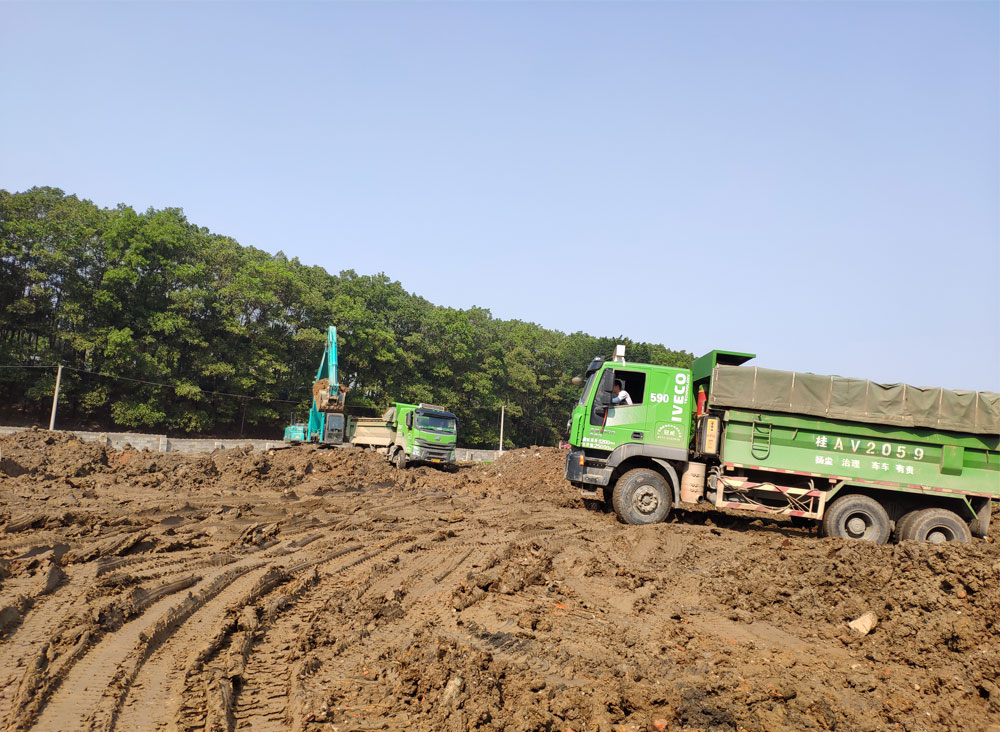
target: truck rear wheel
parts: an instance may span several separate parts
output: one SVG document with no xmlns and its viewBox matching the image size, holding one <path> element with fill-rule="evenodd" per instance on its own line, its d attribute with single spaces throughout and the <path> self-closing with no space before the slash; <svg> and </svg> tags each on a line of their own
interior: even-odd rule
<svg viewBox="0 0 1000 732">
<path fill-rule="evenodd" d="M 636 525 L 657 523 L 666 519 L 672 506 L 670 487 L 664 477 L 654 470 L 640 468 L 631 470 L 623 474 L 616 483 L 612 495 L 612 505 L 617 516 L 625 523 Z"/>
<path fill-rule="evenodd" d="M 895 531 L 896 541 L 912 541 L 911 531 L 910 527 L 914 519 L 920 513 L 920 509 L 912 510 L 905 514 L 896 522 Z"/>
<path fill-rule="evenodd" d="M 876 500 L 868 496 L 859 494 L 849 494 L 837 498 L 826 511 L 821 525 L 825 536 L 868 541 L 878 544 L 885 544 L 889 537 L 891 524 L 888 514 L 883 506 Z"/>
<path fill-rule="evenodd" d="M 921 541 L 932 543 L 957 542 L 971 542 L 971 533 L 966 522 L 955 513 L 947 509 L 935 508 L 928 508 L 917 512 L 911 521 L 905 525 L 906 533 L 903 538 L 908 540 Z"/>
<path fill-rule="evenodd" d="M 403 449 L 399 449 L 395 454 L 394 459 L 394 463 L 396 468 L 400 470 L 404 470 L 407 465 L 407 459 L 405 451 Z"/>
</svg>

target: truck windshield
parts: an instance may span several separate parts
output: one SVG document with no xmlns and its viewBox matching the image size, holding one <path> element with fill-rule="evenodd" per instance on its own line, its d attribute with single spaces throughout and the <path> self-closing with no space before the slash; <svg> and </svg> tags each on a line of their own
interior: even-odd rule
<svg viewBox="0 0 1000 732">
<path fill-rule="evenodd" d="M 582 405 L 586 404 L 591 388 L 596 377 L 599 372 L 595 371 L 588 377 L 583 389 L 579 404 Z"/>
<path fill-rule="evenodd" d="M 454 419 L 450 418 L 424 414 L 426 415 L 418 415 L 416 421 L 416 426 L 420 429 L 429 429 L 444 432 L 454 433 L 456 428 Z"/>
</svg>

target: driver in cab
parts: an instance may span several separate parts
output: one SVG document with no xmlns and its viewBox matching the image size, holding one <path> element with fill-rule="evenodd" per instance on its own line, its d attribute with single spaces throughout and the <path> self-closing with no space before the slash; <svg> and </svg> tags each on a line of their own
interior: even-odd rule
<svg viewBox="0 0 1000 732">
<path fill-rule="evenodd" d="M 616 380 L 613 386 L 611 404 L 615 406 L 629 406 L 633 404 L 632 400 L 628 392 L 624 390 L 622 380 Z"/>
</svg>

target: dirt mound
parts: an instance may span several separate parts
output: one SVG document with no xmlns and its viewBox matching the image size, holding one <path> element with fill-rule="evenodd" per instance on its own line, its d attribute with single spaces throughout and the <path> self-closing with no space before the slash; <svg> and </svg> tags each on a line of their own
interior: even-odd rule
<svg viewBox="0 0 1000 732">
<path fill-rule="evenodd" d="M 569 506 L 577 499 L 561 477 L 565 452 L 554 448 L 529 448 L 505 452 L 496 462 L 449 469 L 418 465 L 399 472 L 379 454 L 351 448 L 331 449 L 303 446 L 258 451 L 245 447 L 198 455 L 153 452 L 148 450 L 111 450 L 66 433 L 32 430 L 0 438 L 3 474 L 15 479 L 24 476 L 36 481 L 89 477 L 89 481 L 74 481 L 75 486 L 89 489 L 121 484 L 175 491 L 202 489 L 233 491 L 288 490 L 295 488 L 297 493 L 351 491 L 390 488 L 409 491 L 445 491 L 471 495 L 494 496 L 545 497 Z"/>
<path fill-rule="evenodd" d="M 768 552 L 742 551 L 716 563 L 707 584 L 724 602 L 736 609 L 788 625 L 799 624 L 812 629 L 811 635 L 821 640 L 836 640 L 860 652 L 874 664 L 902 664 L 909 668 L 922 670 L 920 688 L 923 694 L 941 694 L 960 687 L 971 695 L 1000 702 L 1000 645 L 992 634 L 1000 622 L 1000 547 L 993 541 L 961 545 L 936 545 L 908 542 L 898 545 L 873 546 L 865 543 L 824 540 L 822 548 L 784 541 Z M 874 612 L 879 624 L 864 637 L 848 629 L 848 623 L 866 612 Z"/>
<path fill-rule="evenodd" d="M 153 452 L 148 450 L 111 450 L 66 433 L 31 430 L 0 438 L 0 470 L 11 479 L 26 476 L 35 481 L 90 478 L 73 484 L 88 489 L 120 484 L 180 491 L 199 489 L 235 491 L 294 490 L 299 493 L 380 489 L 389 487 L 410 491 L 446 491 L 470 495 L 492 496 L 544 497 L 564 505 L 573 505 L 577 500 L 561 476 L 566 451 L 537 447 L 508 451 L 492 463 L 471 465 L 453 469 L 414 465 L 401 473 L 376 453 L 351 448 L 331 449 L 303 446 L 260 451 L 240 447 L 201 455 Z"/>
<path fill-rule="evenodd" d="M 86 443 L 69 433 L 53 432 L 31 428 L 31 429 L 0 437 L 0 475 L 13 478 L 25 475 L 40 479 L 50 479 L 80 477 L 103 471 L 108 465 L 108 453 L 105 448 L 94 443 Z"/>
<path fill-rule="evenodd" d="M 472 468 L 464 474 L 467 488 L 471 493 L 479 489 L 482 494 L 499 497 L 512 494 L 524 497 L 538 497 L 553 501 L 559 505 L 576 505 L 579 501 L 577 493 L 569 488 L 562 475 L 567 451 L 556 448 L 542 447 L 533 447 L 504 452 L 495 462 Z"/>
</svg>

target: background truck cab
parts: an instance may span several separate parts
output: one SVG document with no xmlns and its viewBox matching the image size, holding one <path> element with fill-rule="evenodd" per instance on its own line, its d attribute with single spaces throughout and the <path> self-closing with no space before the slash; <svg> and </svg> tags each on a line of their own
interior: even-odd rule
<svg viewBox="0 0 1000 732">
<path fill-rule="evenodd" d="M 457 417 L 440 406 L 422 403 L 418 405 L 396 402 L 379 418 L 357 418 L 352 423 L 353 434 L 350 441 L 353 445 L 375 449 L 382 453 L 400 469 L 411 463 L 455 464 L 455 451 L 457 440 Z"/>
</svg>

